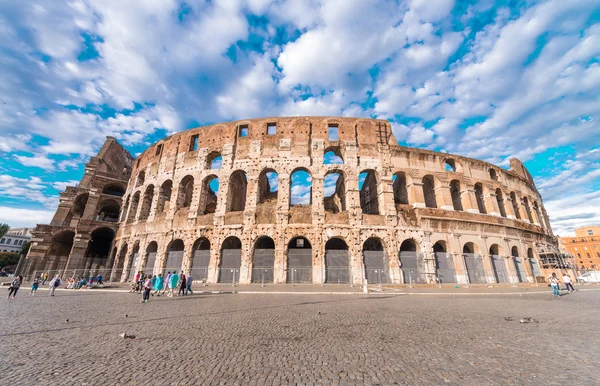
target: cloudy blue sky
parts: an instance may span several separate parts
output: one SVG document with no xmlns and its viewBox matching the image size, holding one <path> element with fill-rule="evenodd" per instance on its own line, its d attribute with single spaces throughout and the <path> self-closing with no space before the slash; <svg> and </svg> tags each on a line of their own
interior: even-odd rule
<svg viewBox="0 0 600 386">
<path fill-rule="evenodd" d="M 522 159 L 535 177 L 557 234 L 569 234 L 575 226 L 600 223 L 600 0 L 510 1 L 481 1 L 239 0 L 186 1 L 168 0 L 120 1 L 102 0 L 39 1 L 0 0 L 0 221 L 20 227 L 49 221 L 57 204 L 60 190 L 82 177 L 82 163 L 97 152 L 107 135 L 115 136 L 134 154 L 169 133 L 220 121 L 266 116 L 317 115 L 372 116 L 391 120 L 396 136 L 402 144 L 455 153 L 482 159 L 507 167 L 510 156 Z"/>
</svg>

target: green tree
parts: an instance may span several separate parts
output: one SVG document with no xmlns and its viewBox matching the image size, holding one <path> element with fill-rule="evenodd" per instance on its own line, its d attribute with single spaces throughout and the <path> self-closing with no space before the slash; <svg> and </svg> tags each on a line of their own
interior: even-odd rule
<svg viewBox="0 0 600 386">
<path fill-rule="evenodd" d="M 4 236 L 10 229 L 10 226 L 7 224 L 3 223 L 1 224 L 0 225 L 0 238 Z"/>
<path fill-rule="evenodd" d="M 26 241 L 23 245 L 23 246 L 20 253 L 21 255 L 25 255 L 26 256 L 29 250 L 31 245 L 29 241 Z"/>
<path fill-rule="evenodd" d="M 15 265 L 19 263 L 20 254 L 15 252 L 0 252 L 0 268 L 7 266 Z"/>
</svg>

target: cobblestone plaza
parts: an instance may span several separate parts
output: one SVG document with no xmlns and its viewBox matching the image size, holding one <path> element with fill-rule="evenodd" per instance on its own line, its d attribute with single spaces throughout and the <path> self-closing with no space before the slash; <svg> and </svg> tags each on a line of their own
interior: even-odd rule
<svg viewBox="0 0 600 386">
<path fill-rule="evenodd" d="M 418 385 L 441 384 L 481 385 L 490 384 L 598 384 L 600 357 L 598 348 L 599 290 L 591 288 L 555 299 L 540 286 L 535 293 L 470 295 L 444 295 L 272 294 L 211 294 L 174 298 L 152 298 L 148 304 L 140 304 L 137 294 L 91 291 L 59 292 L 52 299 L 45 290 L 34 297 L 27 296 L 25 289 L 13 301 L 4 300 L 0 312 L 3 355 L 0 364 L 0 385 L 177 385 L 216 384 L 239 385 L 317 384 Z M 528 315 L 540 323 L 520 324 L 518 320 Z M 122 339 L 120 333 L 134 334 L 135 339 Z"/>
</svg>

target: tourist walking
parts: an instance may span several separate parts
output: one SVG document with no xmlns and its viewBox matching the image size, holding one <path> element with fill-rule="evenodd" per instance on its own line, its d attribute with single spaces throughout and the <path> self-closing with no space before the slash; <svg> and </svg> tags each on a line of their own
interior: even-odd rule
<svg viewBox="0 0 600 386">
<path fill-rule="evenodd" d="M 148 275 L 145 280 L 143 286 L 143 296 L 141 302 L 145 303 L 146 301 L 147 303 L 150 296 L 150 292 L 152 288 L 152 279 L 151 275 Z"/>
<path fill-rule="evenodd" d="M 179 285 L 180 283 L 178 294 L 178 296 L 182 295 L 185 296 L 186 294 L 186 286 L 187 288 L 186 281 L 186 277 L 184 273 L 182 271 L 181 273 L 180 280 Z"/>
<path fill-rule="evenodd" d="M 165 290 L 166 292 L 170 285 L 170 279 L 172 275 L 170 271 L 169 270 L 165 279 L 165 287 L 162 294 L 163 294 L 164 296 Z"/>
<path fill-rule="evenodd" d="M 39 277 L 35 277 L 32 284 L 31 290 L 29 294 L 34 296 L 36 294 L 37 290 L 39 287 L 40 282 L 40 278 Z"/>
<path fill-rule="evenodd" d="M 54 296 L 55 289 L 59 287 L 62 283 L 62 282 L 59 276 L 57 274 L 50 282 L 49 284 L 50 296 Z"/>
<path fill-rule="evenodd" d="M 569 292 L 574 292 L 575 290 L 572 284 L 570 276 L 566 273 L 565 273 L 563 277 L 563 283 L 565 284 L 566 288 Z"/>
<path fill-rule="evenodd" d="M 187 296 L 188 292 L 192 294 L 193 294 L 193 292 L 191 288 L 193 280 L 190 272 L 186 279 L 187 281 L 186 285 L 186 289 L 185 293 Z"/>
<path fill-rule="evenodd" d="M 163 290 L 164 286 L 164 280 L 162 276 L 163 275 L 159 273 L 154 283 L 154 293 L 151 295 L 157 294 L 157 296 L 160 296 L 160 292 Z"/>
<path fill-rule="evenodd" d="M 9 289 L 8 298 L 9 300 L 12 296 L 12 299 L 14 299 L 17 292 L 21 285 L 22 281 L 22 276 L 18 276 L 12 281 L 10 286 Z"/>
<path fill-rule="evenodd" d="M 175 296 L 174 295 L 174 289 L 177 288 L 177 285 L 179 281 L 179 276 L 176 271 L 172 273 L 169 280 L 168 279 L 169 285 L 169 292 L 168 296 L 171 297 Z"/>
<path fill-rule="evenodd" d="M 40 284 L 44 285 L 48 278 L 48 273 L 46 272 L 42 274 L 42 283 Z"/>
<path fill-rule="evenodd" d="M 550 277 L 549 279 L 550 285 L 553 291 L 553 295 L 556 297 L 558 297 L 560 296 L 559 287 L 559 281 L 554 272 Z"/>
<path fill-rule="evenodd" d="M 97 285 L 100 285 L 98 286 L 102 285 L 103 287 L 103 278 L 101 274 L 100 273 L 97 277 Z"/>
</svg>

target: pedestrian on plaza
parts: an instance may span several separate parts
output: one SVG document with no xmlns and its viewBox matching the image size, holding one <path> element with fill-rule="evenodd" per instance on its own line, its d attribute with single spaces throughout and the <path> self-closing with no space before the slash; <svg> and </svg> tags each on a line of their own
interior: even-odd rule
<svg viewBox="0 0 600 386">
<path fill-rule="evenodd" d="M 170 279 L 172 275 L 170 271 L 169 270 L 165 279 L 165 287 L 162 294 L 164 295 L 165 291 L 169 288 L 170 283 Z"/>
<path fill-rule="evenodd" d="M 21 285 L 23 280 L 22 276 L 18 276 L 12 281 L 10 286 L 9 289 L 8 298 L 9 300 L 12 296 L 12 299 L 14 299 L 17 292 Z"/>
<path fill-rule="evenodd" d="M 556 297 L 558 297 L 560 296 L 559 287 L 559 281 L 555 273 L 552 273 L 552 275 L 549 279 L 550 285 L 553 291 L 553 295 Z"/>
<path fill-rule="evenodd" d="M 62 283 L 62 282 L 59 276 L 57 274 L 50 282 L 49 284 L 50 296 L 54 296 L 55 289 L 59 287 Z"/>
<path fill-rule="evenodd" d="M 150 296 L 150 292 L 152 288 L 152 279 L 151 275 L 147 275 L 143 285 L 143 296 L 141 302 L 144 303 L 148 302 L 148 300 Z"/>
<path fill-rule="evenodd" d="M 29 294 L 34 296 L 36 294 L 37 290 L 39 287 L 40 282 L 40 278 L 39 277 L 35 277 L 33 281 L 31 290 Z"/>
<path fill-rule="evenodd" d="M 570 292 L 574 292 L 575 290 L 572 284 L 570 276 L 569 276 L 566 272 L 563 277 L 563 281 L 565 285 L 567 290 Z"/>
<path fill-rule="evenodd" d="M 187 286 L 186 281 L 186 277 L 182 270 L 179 283 L 179 287 L 178 296 L 182 295 L 185 296 L 185 291 Z"/>
<path fill-rule="evenodd" d="M 97 283 L 100 287 L 101 284 L 103 287 L 103 278 L 101 274 L 100 273 L 97 277 Z"/>
<path fill-rule="evenodd" d="M 187 277 L 186 280 L 186 289 L 185 293 L 187 296 L 188 292 L 192 294 L 193 296 L 193 292 L 191 288 L 193 280 L 190 272 Z"/>
<path fill-rule="evenodd" d="M 89 288 L 92 288 L 94 283 L 95 278 L 94 276 L 90 276 L 89 281 Z"/>
<path fill-rule="evenodd" d="M 44 285 L 48 278 L 48 273 L 46 272 L 42 274 L 42 283 L 40 284 Z"/>
<path fill-rule="evenodd" d="M 177 285 L 179 281 L 179 276 L 175 270 L 171 275 L 169 281 L 169 292 L 168 296 L 171 297 L 175 296 L 174 295 L 174 289 L 177 288 Z"/>
<path fill-rule="evenodd" d="M 159 273 L 154 282 L 154 293 L 152 293 L 152 295 L 157 294 L 157 296 L 160 296 L 160 291 L 163 290 L 164 286 L 164 280 L 162 276 L 163 275 Z"/>
</svg>

